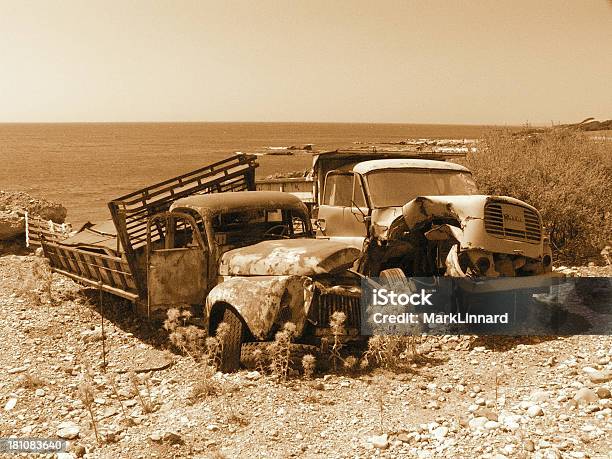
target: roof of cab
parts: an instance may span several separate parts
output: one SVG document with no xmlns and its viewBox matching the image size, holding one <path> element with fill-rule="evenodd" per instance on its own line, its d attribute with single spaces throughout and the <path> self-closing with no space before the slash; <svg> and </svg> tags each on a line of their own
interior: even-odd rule
<svg viewBox="0 0 612 459">
<path fill-rule="evenodd" d="M 213 193 L 201 195 L 195 195 L 176 200 L 171 207 L 171 210 L 178 208 L 187 208 L 195 210 L 202 214 L 208 214 L 213 215 L 225 212 L 246 210 L 251 209 L 267 209 L 290 208 L 302 211 L 307 214 L 307 209 L 300 199 L 290 193 L 275 191 L 240 191 L 236 192 Z"/>
<path fill-rule="evenodd" d="M 401 169 L 405 168 L 420 169 L 455 170 L 454 171 L 470 172 L 467 168 L 458 164 L 450 162 L 434 160 L 418 159 L 381 159 L 377 160 L 371 160 L 358 163 L 353 167 L 353 171 L 361 174 L 365 174 L 376 170 L 391 169 Z"/>
</svg>

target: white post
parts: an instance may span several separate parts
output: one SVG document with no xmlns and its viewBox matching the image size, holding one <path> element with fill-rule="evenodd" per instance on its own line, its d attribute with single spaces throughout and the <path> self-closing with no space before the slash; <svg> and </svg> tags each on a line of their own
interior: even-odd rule
<svg viewBox="0 0 612 459">
<path fill-rule="evenodd" d="M 26 247 L 28 247 L 30 246 L 29 239 L 29 220 L 28 213 L 26 210 L 25 215 L 25 233 L 26 243 Z"/>
</svg>

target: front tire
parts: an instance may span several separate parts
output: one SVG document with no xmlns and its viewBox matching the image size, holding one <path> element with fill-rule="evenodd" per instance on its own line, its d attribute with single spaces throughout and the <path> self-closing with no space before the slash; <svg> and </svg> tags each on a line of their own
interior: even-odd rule
<svg viewBox="0 0 612 459">
<path fill-rule="evenodd" d="M 240 365 L 241 347 L 243 339 L 243 325 L 241 320 L 237 313 L 233 309 L 229 307 L 225 309 L 223 317 L 223 322 L 227 324 L 229 328 L 223 339 L 220 366 L 220 370 L 225 373 L 235 372 L 239 369 Z"/>
<path fill-rule="evenodd" d="M 407 290 L 411 291 L 414 290 L 414 284 L 407 278 L 402 269 L 398 268 L 389 268 L 391 269 L 386 269 L 380 272 L 379 277 L 383 284 L 393 289 L 402 290 Z"/>
</svg>

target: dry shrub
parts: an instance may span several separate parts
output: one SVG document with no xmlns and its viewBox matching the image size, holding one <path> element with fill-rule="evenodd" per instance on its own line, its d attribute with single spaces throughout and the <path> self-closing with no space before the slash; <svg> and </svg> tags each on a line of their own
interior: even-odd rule
<svg viewBox="0 0 612 459">
<path fill-rule="evenodd" d="M 19 286 L 16 293 L 35 306 L 43 306 L 41 305 L 53 306 L 55 303 L 52 281 L 53 283 L 53 273 L 47 260 L 40 258 L 35 258 L 32 262 L 29 270 L 22 270 L 18 273 L 17 278 L 19 282 Z"/>
<path fill-rule="evenodd" d="M 190 311 L 185 309 L 181 310 L 174 308 L 167 310 L 167 317 L 162 326 L 169 332 L 169 340 L 173 347 L 182 353 L 188 355 L 195 360 L 199 359 L 203 352 L 204 339 L 206 334 L 204 330 L 194 325 L 189 325 L 189 320 L 192 316 Z"/>
<path fill-rule="evenodd" d="M 312 379 L 316 368 L 316 360 L 315 356 L 311 354 L 307 354 L 302 357 L 302 366 L 305 379 Z"/>
<path fill-rule="evenodd" d="M 86 366 L 85 371 L 83 375 L 83 379 L 79 385 L 77 391 L 77 395 L 78 397 L 89 412 L 97 443 L 100 444 L 100 437 L 98 431 L 97 422 L 94 413 L 94 402 L 95 398 L 94 387 L 94 383 L 91 369 Z"/>
<path fill-rule="evenodd" d="M 373 335 L 368 342 L 368 348 L 363 357 L 361 364 L 362 370 L 369 365 L 379 366 L 386 368 L 396 368 L 409 363 L 412 363 L 418 355 L 416 351 L 416 342 L 418 338 L 414 336 L 378 335 Z"/>
<path fill-rule="evenodd" d="M 137 396 L 137 399 L 141 406 L 143 413 L 147 414 L 151 413 L 155 410 L 156 406 L 153 402 L 151 395 L 150 382 L 150 378 L 148 374 L 143 374 L 141 378 L 133 371 L 128 371 L 128 377 L 130 382 L 132 386 L 132 393 Z M 143 396 L 140 388 L 141 384 L 144 384 L 146 396 Z"/>
<path fill-rule="evenodd" d="M 590 259 L 597 258 L 603 247 L 609 244 L 612 239 L 612 217 L 611 213 L 612 189 L 612 141 L 590 139 L 580 131 L 563 128 L 552 128 L 536 133 L 526 130 L 518 132 L 504 129 L 491 130 L 484 135 L 479 144 L 478 151 L 469 153 L 465 163 L 472 171 L 481 191 L 485 194 L 513 196 L 532 205 L 542 212 L 544 224 L 551 234 L 551 240 L 556 257 L 569 262 L 577 263 Z"/>
<path fill-rule="evenodd" d="M 18 388 L 31 389 L 35 389 L 46 386 L 43 380 L 39 375 L 28 372 L 18 379 L 17 386 Z"/>
<path fill-rule="evenodd" d="M 229 325 L 223 321 L 217 328 L 216 336 L 206 338 L 204 351 L 202 355 L 201 363 L 201 368 L 199 372 L 199 378 L 196 382 L 191 391 L 190 397 L 191 401 L 202 398 L 217 395 L 223 392 L 223 388 L 220 381 L 214 377 L 221 363 L 221 357 L 223 350 L 223 344 L 225 337 L 229 331 Z"/>
</svg>

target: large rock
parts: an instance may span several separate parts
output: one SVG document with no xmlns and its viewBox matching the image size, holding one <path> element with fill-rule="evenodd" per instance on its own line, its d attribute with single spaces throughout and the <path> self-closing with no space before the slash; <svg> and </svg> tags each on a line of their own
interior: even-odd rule
<svg viewBox="0 0 612 459">
<path fill-rule="evenodd" d="M 16 237 L 25 232 L 25 219 L 23 215 L 19 215 L 16 211 L 0 211 L 0 240 L 7 240 L 12 239 Z"/>
<path fill-rule="evenodd" d="M 56 223 L 64 223 L 68 211 L 60 204 L 41 199 L 35 198 L 24 192 L 14 192 L 0 191 L 0 240 L 8 240 L 17 237 L 25 232 L 25 216 L 26 212 L 31 216 L 39 217 L 45 220 L 50 220 Z"/>
</svg>

